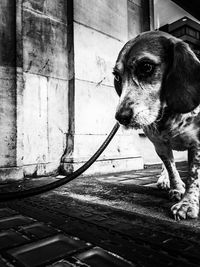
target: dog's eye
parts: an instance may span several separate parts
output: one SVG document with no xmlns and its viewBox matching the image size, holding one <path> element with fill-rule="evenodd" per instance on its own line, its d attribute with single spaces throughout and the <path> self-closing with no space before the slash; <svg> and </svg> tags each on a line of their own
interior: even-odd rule
<svg viewBox="0 0 200 267">
<path fill-rule="evenodd" d="M 120 82 L 120 78 L 121 79 L 119 75 L 115 75 L 114 78 L 117 82 Z"/>
<path fill-rule="evenodd" d="M 147 63 L 143 63 L 139 64 L 139 65 L 137 69 L 137 74 L 140 76 L 145 76 L 143 77 L 149 76 L 154 72 L 155 66 L 153 64 Z"/>
<path fill-rule="evenodd" d="M 121 82 L 121 78 L 119 74 L 115 73 L 113 73 L 114 77 L 115 80 L 120 83 Z"/>
<path fill-rule="evenodd" d="M 114 79 L 114 86 L 116 91 L 119 96 L 121 96 L 122 88 L 122 78 L 121 77 L 117 72 L 113 71 Z"/>
<path fill-rule="evenodd" d="M 141 68 L 141 72 L 145 73 L 149 73 L 152 72 L 153 68 L 153 65 L 146 63 L 142 65 Z"/>
</svg>

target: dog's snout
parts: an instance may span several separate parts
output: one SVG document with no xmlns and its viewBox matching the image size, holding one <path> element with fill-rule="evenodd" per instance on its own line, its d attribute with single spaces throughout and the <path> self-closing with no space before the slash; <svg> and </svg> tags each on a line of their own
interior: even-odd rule
<svg viewBox="0 0 200 267">
<path fill-rule="evenodd" d="M 130 122 L 133 115 L 133 112 L 131 108 L 123 108 L 119 109 L 116 113 L 115 117 L 117 121 L 120 121 L 118 122 L 124 125 L 128 125 Z"/>
</svg>

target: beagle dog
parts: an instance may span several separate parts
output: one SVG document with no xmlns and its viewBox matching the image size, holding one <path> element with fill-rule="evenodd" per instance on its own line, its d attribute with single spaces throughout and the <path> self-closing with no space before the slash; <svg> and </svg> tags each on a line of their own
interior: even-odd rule
<svg viewBox="0 0 200 267">
<path fill-rule="evenodd" d="M 157 183 L 158 187 L 164 189 L 168 189 L 170 198 L 178 201 L 171 209 L 173 215 L 176 220 L 191 218 L 197 218 L 199 211 L 199 193 L 200 171 L 200 62 L 187 43 L 166 33 L 158 31 L 149 31 L 141 34 L 134 39 L 128 41 L 119 53 L 113 72 L 115 89 L 120 97 L 115 116 L 119 123 L 126 128 L 142 129 L 146 135 L 154 145 L 157 153 L 163 162 L 164 168 Z M 188 154 L 189 176 L 185 185 L 181 179 L 175 165 L 172 150 L 188 150 Z"/>
</svg>

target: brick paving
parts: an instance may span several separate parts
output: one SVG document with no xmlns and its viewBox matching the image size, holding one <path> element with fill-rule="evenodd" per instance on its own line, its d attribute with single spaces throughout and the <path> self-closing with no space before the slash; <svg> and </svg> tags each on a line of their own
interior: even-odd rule
<svg viewBox="0 0 200 267">
<path fill-rule="evenodd" d="M 167 192 L 159 191 L 155 185 L 160 169 L 156 167 L 127 173 L 122 173 L 100 176 L 81 177 L 60 188 L 39 196 L 13 201 L 0 203 L 0 266 L 50 266 L 59 267 L 74 266 L 106 267 L 151 266 L 155 267 L 166 266 L 199 266 L 200 258 L 200 220 L 177 222 L 170 217 L 170 207 L 173 203 L 168 200 Z M 0 188 L 3 192 L 27 188 L 62 178 L 62 176 L 28 180 L 8 186 L 2 185 Z M 186 166 L 180 165 L 179 169 L 183 179 L 187 176 Z"/>
</svg>

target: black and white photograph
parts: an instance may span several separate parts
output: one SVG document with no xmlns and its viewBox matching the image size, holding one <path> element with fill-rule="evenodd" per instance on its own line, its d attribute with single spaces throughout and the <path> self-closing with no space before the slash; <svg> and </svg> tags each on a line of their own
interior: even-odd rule
<svg viewBox="0 0 200 267">
<path fill-rule="evenodd" d="M 200 186 L 200 0 L 0 0 L 0 267 L 200 267 L 200 214 L 199 210 Z"/>
</svg>

